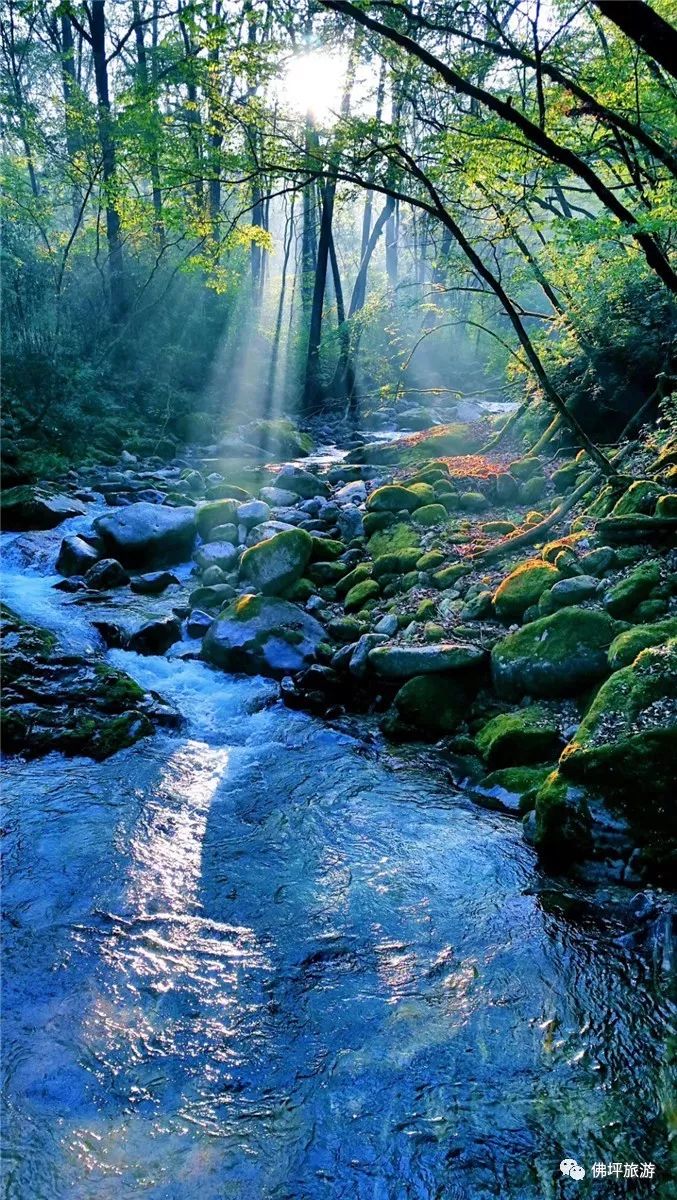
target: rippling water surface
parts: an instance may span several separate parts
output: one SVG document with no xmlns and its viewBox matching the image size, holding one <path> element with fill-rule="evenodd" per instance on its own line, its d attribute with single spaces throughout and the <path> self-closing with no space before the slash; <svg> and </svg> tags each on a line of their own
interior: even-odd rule
<svg viewBox="0 0 677 1200">
<path fill-rule="evenodd" d="M 593 897 L 542 878 L 516 824 L 475 807 L 430 769 L 395 754 L 378 755 L 364 743 L 278 705 L 267 681 L 228 677 L 199 663 L 139 657 L 117 651 L 111 660 L 176 702 L 189 719 L 184 731 L 156 736 L 102 763 L 53 755 L 34 763 L 11 762 L 5 769 L 4 993 L 5 1185 L 7 1200 L 226 1200 L 437 1200 L 667 1194 L 665 1035 L 667 1013 L 662 963 L 648 945 L 628 947 L 625 926 Z M 87 635 L 85 616 L 66 620 L 68 598 L 49 592 L 49 579 L 32 576 L 25 589 L 9 580 L 13 604 L 77 637 Z M 589 1170 L 594 1160 L 656 1162 L 658 1183 L 592 1181 Z M 573 1155 L 589 1169 L 582 1184 L 559 1176 L 558 1163 Z"/>
</svg>

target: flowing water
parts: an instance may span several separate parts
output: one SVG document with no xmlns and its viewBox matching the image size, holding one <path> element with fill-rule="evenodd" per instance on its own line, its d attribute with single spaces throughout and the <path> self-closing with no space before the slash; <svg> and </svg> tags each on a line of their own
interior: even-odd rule
<svg viewBox="0 0 677 1200">
<path fill-rule="evenodd" d="M 56 756 L 5 765 L 4 861 L 4 1181 L 7 1200 L 227 1200 L 482 1200 L 486 1197 L 667 1196 L 666 948 L 659 930 L 634 938 L 622 909 L 589 892 L 542 876 L 516 822 L 475 807 L 430 764 L 283 708 L 270 681 L 225 675 L 193 660 L 149 658 L 115 650 L 109 659 L 177 704 L 187 719 L 184 729 L 150 738 L 102 763 Z M 45 552 L 32 570 L 10 546 L 4 590 L 15 609 L 57 630 L 68 644 L 97 648 L 88 610 L 53 589 L 50 574 L 62 529 L 39 537 Z M 593 1179 L 595 1161 L 655 1163 L 654 1181 Z M 581 1182 L 560 1175 L 559 1161 L 572 1155 L 587 1169 Z"/>
</svg>

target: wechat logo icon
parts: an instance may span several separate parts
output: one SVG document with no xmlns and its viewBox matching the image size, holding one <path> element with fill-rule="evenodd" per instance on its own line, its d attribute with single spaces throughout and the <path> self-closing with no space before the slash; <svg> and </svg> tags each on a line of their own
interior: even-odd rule
<svg viewBox="0 0 677 1200">
<path fill-rule="evenodd" d="M 584 1167 L 580 1166 L 574 1158 L 566 1158 L 560 1162 L 560 1169 L 561 1173 L 575 1180 L 582 1180 L 586 1173 Z"/>
</svg>

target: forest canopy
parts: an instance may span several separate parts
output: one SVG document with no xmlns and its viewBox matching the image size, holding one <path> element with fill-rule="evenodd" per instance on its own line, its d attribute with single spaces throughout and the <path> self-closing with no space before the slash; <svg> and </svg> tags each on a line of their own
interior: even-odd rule
<svg viewBox="0 0 677 1200">
<path fill-rule="evenodd" d="M 615 4 L 551 0 L 426 0 L 419 3 L 270 0 L 91 0 L 87 3 L 6 0 L 0 24 L 2 70 L 5 459 L 11 478 L 21 480 L 85 455 L 118 454 L 121 447 L 171 454 L 182 440 L 211 439 L 238 422 L 283 415 L 360 422 L 405 403 L 446 411 L 470 396 L 530 404 L 536 433 L 557 420 L 580 445 L 612 439 L 667 391 L 674 330 L 674 181 L 677 170 L 673 0 Z"/>
</svg>

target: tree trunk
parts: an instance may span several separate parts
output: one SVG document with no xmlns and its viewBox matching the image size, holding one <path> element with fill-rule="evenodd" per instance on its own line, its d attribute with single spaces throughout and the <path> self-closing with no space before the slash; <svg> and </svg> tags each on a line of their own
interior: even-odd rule
<svg viewBox="0 0 677 1200">
<path fill-rule="evenodd" d="M 153 95 L 151 105 L 153 124 L 149 154 L 149 167 L 152 189 L 152 200 L 155 218 L 154 223 L 154 230 L 160 246 L 164 245 L 165 235 L 162 212 L 162 194 L 161 190 L 156 136 L 157 132 L 156 128 L 158 117 L 156 102 Z M 133 0 L 133 16 L 137 57 L 138 78 L 144 100 L 148 101 L 149 93 L 149 77 L 147 56 L 144 38 L 144 29 L 138 0 Z"/>
<path fill-rule="evenodd" d="M 96 88 L 99 138 L 101 149 L 109 276 L 111 318 L 115 322 L 119 321 L 124 313 L 126 305 L 125 280 L 120 218 L 115 204 L 116 172 L 116 152 L 112 121 L 106 53 L 105 16 L 105 0 L 92 0 L 90 12 L 90 29 Z"/>
</svg>

